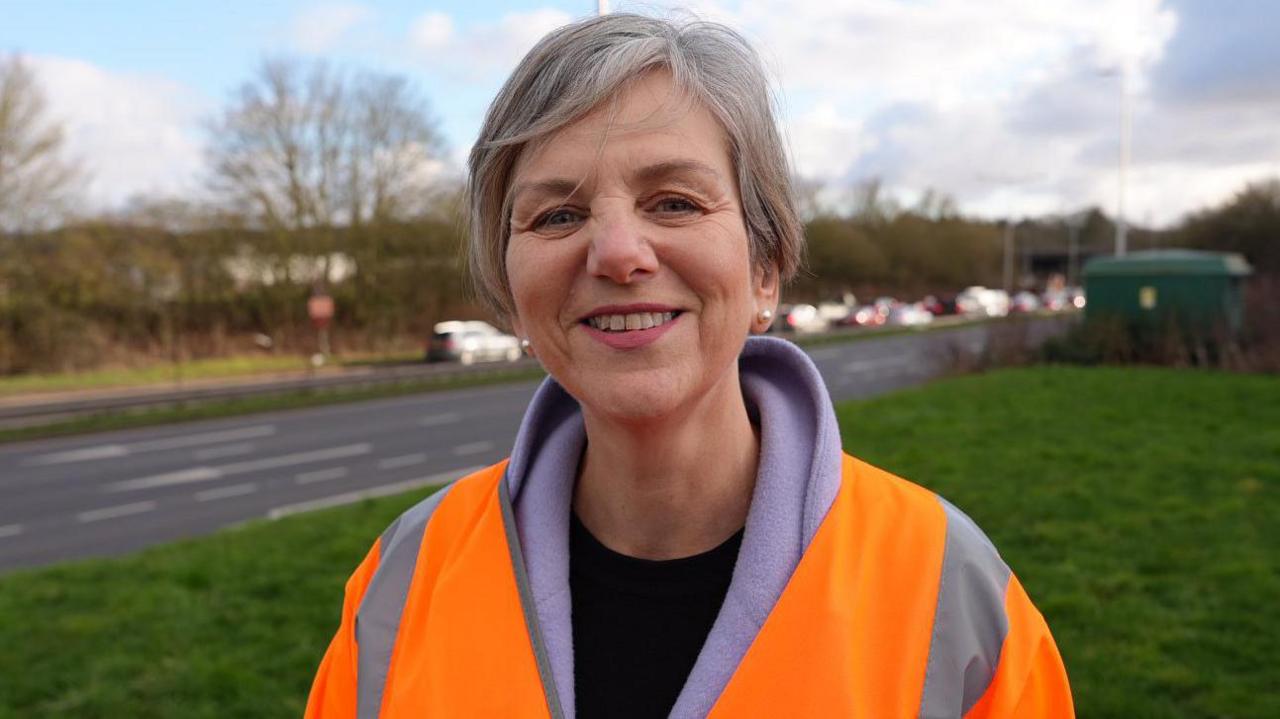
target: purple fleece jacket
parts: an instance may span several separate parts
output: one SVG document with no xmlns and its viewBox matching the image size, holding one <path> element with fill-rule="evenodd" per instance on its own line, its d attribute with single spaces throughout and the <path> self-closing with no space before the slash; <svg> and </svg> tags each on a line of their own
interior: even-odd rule
<svg viewBox="0 0 1280 719">
<path fill-rule="evenodd" d="M 754 336 L 749 338 L 739 359 L 741 386 L 750 411 L 759 417 L 761 439 L 757 478 L 740 550 L 725 600 L 670 717 L 704 717 L 710 711 L 768 616 L 834 500 L 841 482 L 841 445 L 835 416 L 825 385 L 809 357 L 788 341 Z M 569 574 L 568 525 L 574 478 L 586 439 L 580 405 L 550 377 L 541 385 L 524 417 L 508 467 L 507 482 L 537 615 L 562 709 L 567 717 L 575 716 L 573 652 Z"/>
</svg>

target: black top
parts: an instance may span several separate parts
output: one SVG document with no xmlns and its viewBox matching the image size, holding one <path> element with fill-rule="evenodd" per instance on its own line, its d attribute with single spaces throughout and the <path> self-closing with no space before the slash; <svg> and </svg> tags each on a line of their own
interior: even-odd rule
<svg viewBox="0 0 1280 719">
<path fill-rule="evenodd" d="M 615 552 L 597 541 L 574 514 L 570 523 L 570 582 L 573 626 L 576 714 L 579 719 L 599 717 L 652 719 L 668 715 L 684 685 L 726 595 L 743 534 L 741 530 L 723 544 L 702 554 L 676 560 L 658 561 L 638 559 Z"/>
</svg>

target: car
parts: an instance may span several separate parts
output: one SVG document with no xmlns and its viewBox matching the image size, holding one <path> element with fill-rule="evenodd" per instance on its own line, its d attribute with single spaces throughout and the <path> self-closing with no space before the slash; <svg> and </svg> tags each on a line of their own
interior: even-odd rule
<svg viewBox="0 0 1280 719">
<path fill-rule="evenodd" d="M 808 304 L 798 304 L 793 306 L 785 316 L 785 323 L 788 329 L 797 333 L 819 333 L 828 330 L 828 322 L 821 315 L 815 306 Z"/>
<path fill-rule="evenodd" d="M 889 325 L 902 326 L 914 326 L 928 324 L 933 321 L 933 314 L 921 303 L 900 303 L 889 310 L 885 323 Z"/>
<path fill-rule="evenodd" d="M 981 286 L 973 286 L 966 289 L 957 296 L 956 306 L 963 315 L 986 317 L 1005 317 L 1009 312 L 1010 300 L 1008 294 L 1002 290 L 989 289 Z"/>
<path fill-rule="evenodd" d="M 433 333 L 427 345 L 426 360 L 430 362 L 445 361 L 458 361 L 465 366 L 481 361 L 516 361 L 521 358 L 522 352 L 519 341 L 514 336 L 504 333 L 486 322 L 451 320 L 437 323 L 433 329 Z"/>
<path fill-rule="evenodd" d="M 1012 299 L 1010 306 L 1010 312 L 1017 313 L 1029 313 L 1037 311 L 1041 306 L 1039 298 L 1032 292 L 1025 291 L 1017 293 Z"/>
</svg>

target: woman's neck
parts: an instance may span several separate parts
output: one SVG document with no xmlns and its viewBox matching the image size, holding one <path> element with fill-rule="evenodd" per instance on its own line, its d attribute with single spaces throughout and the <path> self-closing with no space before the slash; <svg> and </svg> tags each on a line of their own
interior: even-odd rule
<svg viewBox="0 0 1280 719">
<path fill-rule="evenodd" d="M 750 422 L 735 369 L 695 406 L 675 417 L 664 417 L 641 423 L 621 423 L 583 409 L 588 441 L 574 493 L 573 506 L 581 521 L 599 541 L 621 554 L 648 559 L 672 559 L 701 553 L 721 544 L 745 524 L 756 476 L 759 450 L 758 432 Z"/>
</svg>

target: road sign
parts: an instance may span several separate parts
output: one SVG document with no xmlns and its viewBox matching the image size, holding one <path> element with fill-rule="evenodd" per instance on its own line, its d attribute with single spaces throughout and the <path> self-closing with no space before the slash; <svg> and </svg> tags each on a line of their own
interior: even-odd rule
<svg viewBox="0 0 1280 719">
<path fill-rule="evenodd" d="M 309 316 L 315 326 L 320 329 L 327 327 L 333 316 L 334 312 L 334 302 L 331 296 L 323 294 L 312 295 L 308 300 L 308 310 Z"/>
</svg>

